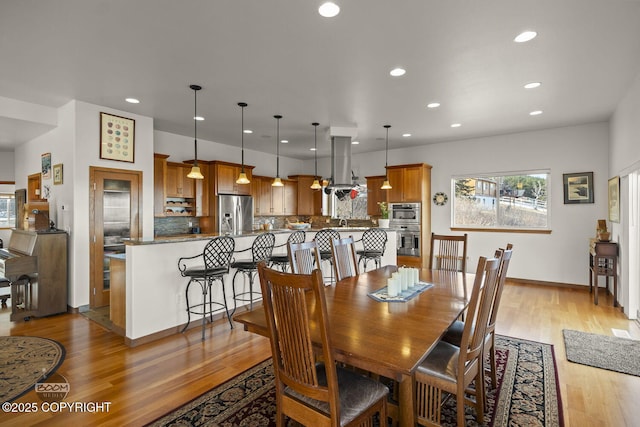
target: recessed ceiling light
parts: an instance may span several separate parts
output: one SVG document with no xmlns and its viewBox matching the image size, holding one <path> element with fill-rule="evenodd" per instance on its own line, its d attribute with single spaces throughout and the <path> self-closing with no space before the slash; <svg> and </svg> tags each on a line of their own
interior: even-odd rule
<svg viewBox="0 0 640 427">
<path fill-rule="evenodd" d="M 243 129 L 243 133 L 248 134 L 252 134 L 253 132 L 253 131 L 249 129 L 245 129 L 244 131 Z"/>
<path fill-rule="evenodd" d="M 394 68 L 394 69 L 390 71 L 390 75 L 396 77 L 403 76 L 406 72 L 406 70 L 402 68 Z"/>
<path fill-rule="evenodd" d="M 541 115 L 543 112 L 541 110 L 534 110 L 536 111 L 532 111 L 528 114 L 532 116 Z"/>
<path fill-rule="evenodd" d="M 311 146 L 310 151 L 316 151 L 316 148 L 312 147 Z"/>
<path fill-rule="evenodd" d="M 352 141 L 351 144 L 353 145 L 357 145 L 361 142 L 357 141 Z"/>
<path fill-rule="evenodd" d="M 204 117 L 200 116 L 196 116 L 195 115 L 194 120 L 200 121 L 204 121 L 205 120 Z"/>
<path fill-rule="evenodd" d="M 409 137 L 412 135 L 409 133 L 406 133 L 402 134 L 402 137 Z"/>
<path fill-rule="evenodd" d="M 436 108 L 440 106 L 441 104 L 437 102 L 433 102 L 428 104 L 427 103 L 427 108 Z"/>
<path fill-rule="evenodd" d="M 516 36 L 514 40 L 514 41 L 518 43 L 521 43 L 529 41 L 533 39 L 537 36 L 537 32 L 533 31 L 525 31 Z"/>
<path fill-rule="evenodd" d="M 452 129 L 453 128 L 456 128 L 461 127 L 461 124 L 459 123 L 453 123 L 455 124 L 451 124 Z"/>
<path fill-rule="evenodd" d="M 539 82 L 531 82 L 524 85 L 525 90 L 526 89 L 532 89 L 537 88 L 541 86 L 541 83 Z"/>
<path fill-rule="evenodd" d="M 324 2 L 318 9 L 318 11 L 321 16 L 330 18 L 338 15 L 340 11 L 340 7 L 336 4 L 332 2 Z"/>
<path fill-rule="evenodd" d="M 129 103 L 136 104 L 140 103 L 140 101 L 138 99 L 134 98 L 126 98 L 125 101 Z"/>
<path fill-rule="evenodd" d="M 280 143 L 286 144 L 290 141 L 284 139 L 280 141 L 282 142 Z"/>
</svg>

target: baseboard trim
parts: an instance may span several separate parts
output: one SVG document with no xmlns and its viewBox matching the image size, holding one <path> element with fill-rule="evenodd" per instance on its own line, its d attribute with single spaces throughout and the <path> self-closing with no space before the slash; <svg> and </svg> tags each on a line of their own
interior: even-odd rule
<svg viewBox="0 0 640 427">
<path fill-rule="evenodd" d="M 579 290 L 588 291 L 589 289 L 588 285 L 583 285 L 573 284 L 558 282 L 553 282 L 536 280 L 517 278 L 512 278 L 508 277 L 507 281 L 513 284 L 520 285 L 527 285 L 542 286 L 557 287 L 574 289 Z"/>
</svg>

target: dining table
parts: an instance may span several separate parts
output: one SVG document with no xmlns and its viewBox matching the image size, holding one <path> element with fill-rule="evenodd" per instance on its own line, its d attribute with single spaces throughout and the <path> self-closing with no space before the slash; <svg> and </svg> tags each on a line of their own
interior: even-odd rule
<svg viewBox="0 0 640 427">
<path fill-rule="evenodd" d="M 337 361 L 397 381 L 398 385 L 398 421 L 401 426 L 415 426 L 414 396 L 412 386 L 412 375 L 452 323 L 460 316 L 467 305 L 474 279 L 474 274 L 439 270 L 419 269 L 419 280 L 432 286 L 408 300 L 399 302 L 389 302 L 375 298 L 370 295 L 386 287 L 388 278 L 399 269 L 395 266 L 386 266 L 335 282 L 325 288 L 331 344 Z M 269 333 L 263 306 L 254 306 L 253 310 L 236 314 L 233 320 L 244 325 L 245 330 L 268 337 Z M 312 338 L 315 342 L 320 342 L 318 331 L 311 330 Z M 309 310 L 315 310 L 315 304 L 309 298 Z"/>
</svg>

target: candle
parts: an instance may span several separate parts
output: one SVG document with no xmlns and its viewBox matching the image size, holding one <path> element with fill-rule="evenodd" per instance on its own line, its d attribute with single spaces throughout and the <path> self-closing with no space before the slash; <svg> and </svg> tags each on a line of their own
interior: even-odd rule
<svg viewBox="0 0 640 427">
<path fill-rule="evenodd" d="M 392 277 L 388 279 L 387 284 L 387 293 L 389 297 L 394 297 L 398 295 L 398 283 L 397 279 Z"/>
</svg>

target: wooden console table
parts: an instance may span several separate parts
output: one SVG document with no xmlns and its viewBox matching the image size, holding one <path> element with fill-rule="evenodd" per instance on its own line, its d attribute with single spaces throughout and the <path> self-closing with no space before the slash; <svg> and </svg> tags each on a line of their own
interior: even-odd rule
<svg viewBox="0 0 640 427">
<path fill-rule="evenodd" d="M 590 244 L 589 277 L 589 288 L 591 294 L 595 283 L 594 299 L 594 303 L 598 305 L 598 276 L 605 276 L 605 281 L 607 292 L 609 288 L 609 278 L 613 276 L 613 303 L 614 307 L 618 307 L 617 294 L 617 269 L 618 247 L 617 243 L 613 242 L 603 242 L 596 239 L 591 239 Z"/>
</svg>

